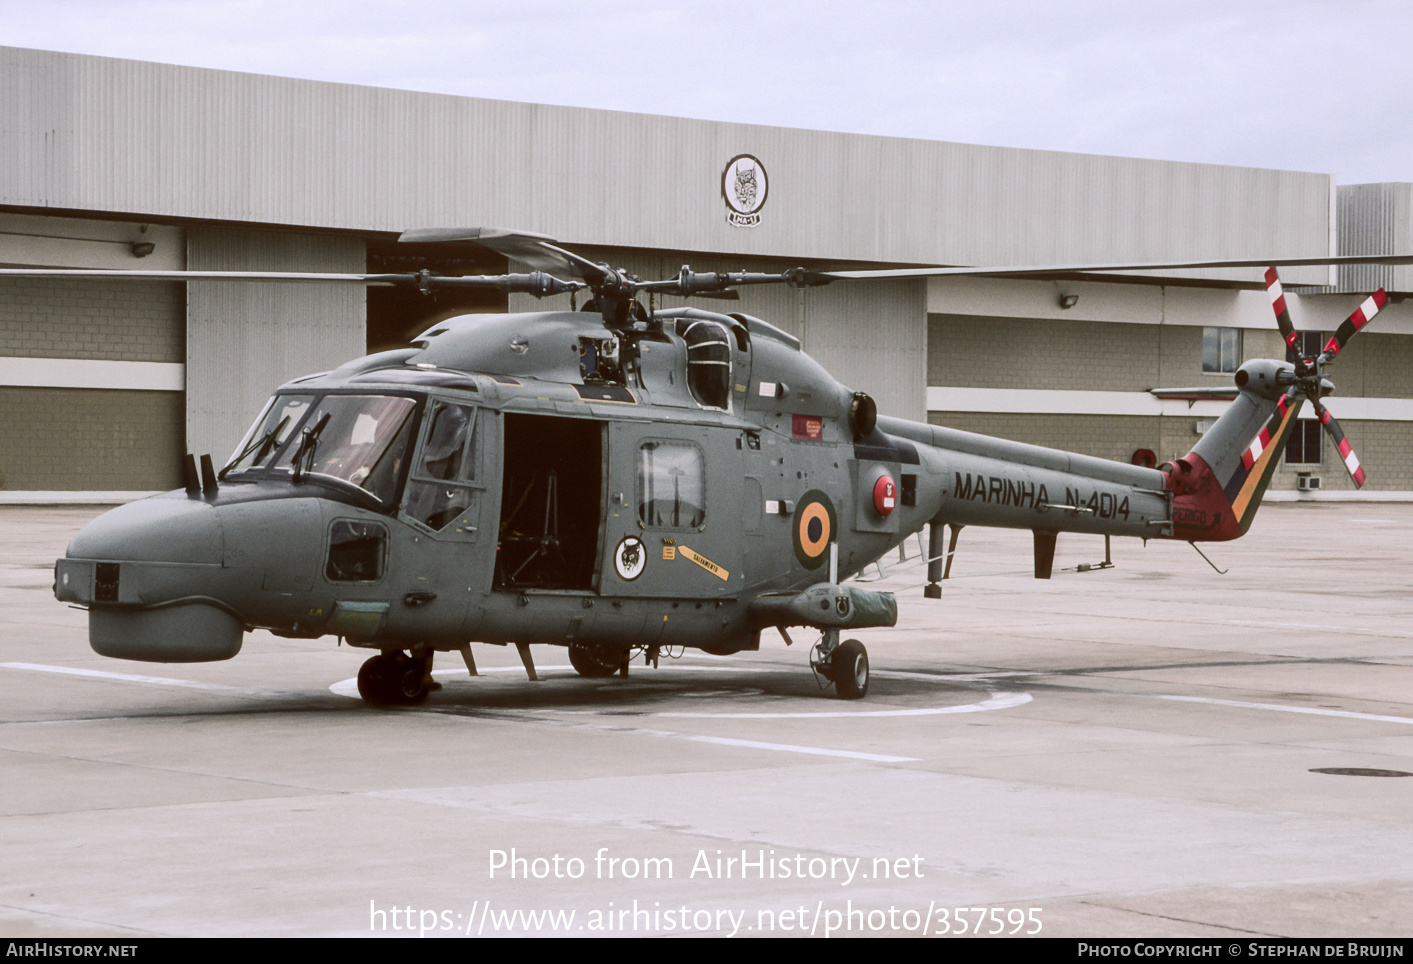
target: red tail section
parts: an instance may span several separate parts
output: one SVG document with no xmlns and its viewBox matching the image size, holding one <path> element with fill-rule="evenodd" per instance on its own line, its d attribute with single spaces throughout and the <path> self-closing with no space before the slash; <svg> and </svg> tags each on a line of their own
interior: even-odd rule
<svg viewBox="0 0 1413 964">
<path fill-rule="evenodd" d="M 1231 504 L 1211 468 L 1196 453 L 1190 453 L 1173 463 L 1167 463 L 1162 467 L 1168 478 L 1168 488 L 1174 493 L 1172 506 L 1173 538 L 1185 541 L 1223 541 L 1238 538 L 1243 533 Z"/>
<path fill-rule="evenodd" d="M 1173 538 L 1189 541 L 1222 541 L 1238 538 L 1247 531 L 1271 479 L 1295 422 L 1303 399 L 1282 394 L 1273 400 L 1258 397 L 1254 391 L 1242 391 L 1231 407 L 1188 455 L 1159 468 L 1165 473 L 1169 490 L 1173 493 Z"/>
</svg>

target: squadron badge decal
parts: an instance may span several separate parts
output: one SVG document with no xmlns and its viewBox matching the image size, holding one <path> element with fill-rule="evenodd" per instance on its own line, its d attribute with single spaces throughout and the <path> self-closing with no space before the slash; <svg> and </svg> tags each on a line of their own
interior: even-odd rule
<svg viewBox="0 0 1413 964">
<path fill-rule="evenodd" d="M 827 494 L 819 490 L 810 490 L 801 497 L 797 506 L 793 522 L 792 540 L 797 559 L 806 569 L 817 569 L 827 561 L 829 544 L 835 540 L 837 532 L 837 518 L 835 510 Z"/>
<path fill-rule="evenodd" d="M 760 211 L 766 201 L 768 193 L 768 178 L 764 167 L 758 158 L 748 154 L 741 154 L 731 159 L 723 172 L 721 187 L 722 196 L 727 208 L 727 219 L 730 224 L 740 227 L 756 227 L 760 222 Z"/>
<path fill-rule="evenodd" d="M 614 551 L 614 563 L 617 574 L 624 581 L 634 581 L 642 574 L 646 567 L 647 555 L 642 541 L 636 537 L 629 536 L 622 539 Z"/>
</svg>

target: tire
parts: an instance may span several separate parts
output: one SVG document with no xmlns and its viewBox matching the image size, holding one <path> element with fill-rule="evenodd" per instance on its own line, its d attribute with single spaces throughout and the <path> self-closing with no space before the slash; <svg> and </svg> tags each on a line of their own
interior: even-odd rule
<svg viewBox="0 0 1413 964">
<path fill-rule="evenodd" d="M 425 664 L 419 660 L 412 659 L 401 653 L 377 655 L 365 661 L 358 673 L 358 688 L 360 695 L 367 703 L 378 706 L 417 705 L 426 699 L 428 693 Z"/>
<path fill-rule="evenodd" d="M 391 657 L 384 655 L 379 655 L 370 658 L 364 662 L 360 668 L 357 679 L 358 692 L 365 702 L 374 705 L 388 705 L 394 702 L 391 683 L 395 680 L 398 669 L 396 661 Z"/>
<path fill-rule="evenodd" d="M 852 639 L 843 642 L 834 651 L 831 658 L 831 674 L 836 686 L 836 695 L 842 699 L 861 699 L 866 695 L 869 683 L 869 664 L 865 647 L 860 641 Z"/>
<path fill-rule="evenodd" d="M 417 705 L 425 701 L 429 692 L 426 682 L 426 665 L 422 660 L 410 659 L 402 664 L 400 673 L 396 676 L 397 684 L 395 695 L 400 705 Z"/>
<path fill-rule="evenodd" d="M 622 662 L 623 653 L 580 643 L 571 642 L 568 647 L 570 663 L 580 676 L 588 678 L 607 678 L 616 674 Z"/>
</svg>

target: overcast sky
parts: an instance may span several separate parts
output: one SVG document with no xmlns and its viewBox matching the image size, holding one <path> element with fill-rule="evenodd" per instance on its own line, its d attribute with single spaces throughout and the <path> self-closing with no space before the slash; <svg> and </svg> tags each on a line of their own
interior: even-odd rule
<svg viewBox="0 0 1413 964">
<path fill-rule="evenodd" d="M 0 0 L 0 44 L 462 95 L 915 138 L 1335 173 L 1340 183 L 1413 180 L 1413 64 L 1407 55 L 1413 3 L 1388 1 L 1214 0 L 947 3 L 943 2 L 717 2 L 508 0 L 502 3 L 261 0 L 75 0 L 48 2 Z"/>
</svg>

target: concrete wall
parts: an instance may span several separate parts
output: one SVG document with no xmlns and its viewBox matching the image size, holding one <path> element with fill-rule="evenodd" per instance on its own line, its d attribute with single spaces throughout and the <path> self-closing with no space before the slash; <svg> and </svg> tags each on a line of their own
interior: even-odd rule
<svg viewBox="0 0 1413 964">
<path fill-rule="evenodd" d="M 150 491 L 180 486 L 184 404 L 180 393 L 147 391 L 0 387 L 0 488 L 11 490 Z"/>
<path fill-rule="evenodd" d="M 85 379 L 72 373 L 58 379 L 70 386 L 0 386 L 0 488 L 19 490 L 149 490 L 173 487 L 180 480 L 179 459 L 183 451 L 183 395 L 179 392 L 99 390 L 74 387 Z M 37 359 L 180 363 L 185 353 L 184 293 L 182 284 L 134 282 L 79 282 L 30 279 L 0 279 L 0 355 L 18 364 L 4 367 L 22 373 Z"/>
<path fill-rule="evenodd" d="M 182 283 L 0 278 L 0 356 L 71 358 L 180 363 L 185 357 L 185 291 Z"/>
<path fill-rule="evenodd" d="M 1413 398 L 1413 336 L 1379 332 L 1372 327 L 1351 340 L 1328 370 L 1328 374 L 1338 388 L 1338 397 L 1367 396 Z"/>
<path fill-rule="evenodd" d="M 1402 421 L 1341 419 L 1340 424 L 1367 473 L 1364 491 L 1413 491 L 1413 423 Z M 1321 465 L 1287 465 L 1283 460 L 1272 480 L 1271 489 L 1295 489 L 1297 473 L 1307 473 L 1320 477 L 1322 489 L 1328 491 L 1353 491 L 1355 487 L 1329 435 L 1321 435 Z M 1315 417 L 1307 403 L 1301 415 Z"/>
<path fill-rule="evenodd" d="M 951 428 L 1081 453 L 1128 463 L 1135 449 L 1146 448 L 1167 456 L 1163 449 L 1163 423 L 1168 419 L 1127 416 L 1094 416 L 1037 414 L 928 412 L 928 422 Z M 1193 433 L 1184 453 L 1196 442 L 1197 436 Z M 1170 432 L 1179 426 L 1168 426 Z"/>
<path fill-rule="evenodd" d="M 178 387 L 185 354 L 185 287 L 181 283 L 0 278 L 0 487 L 12 490 L 147 490 L 171 487 L 180 479 L 179 458 L 183 451 L 182 392 L 149 390 Z M 179 269 L 186 266 L 181 230 L 127 222 L 0 214 L 0 263 L 22 266 Z M 131 247 L 142 240 L 156 244 L 153 254 L 139 260 Z"/>
<path fill-rule="evenodd" d="M 1202 328 L 1193 326 L 1132 324 L 947 315 L 928 316 L 928 384 L 939 386 L 1071 390 L 1145 391 L 1160 387 L 1223 386 L 1231 384 L 1231 375 L 1202 372 Z M 1276 331 L 1242 330 L 1242 359 L 1284 357 L 1284 347 Z M 1352 363 L 1340 358 L 1340 374 L 1364 370 L 1362 360 Z M 1413 338 L 1397 336 L 1398 344 L 1413 350 Z M 1363 394 L 1351 384 L 1347 393 L 1341 380 L 1342 394 Z"/>
</svg>

